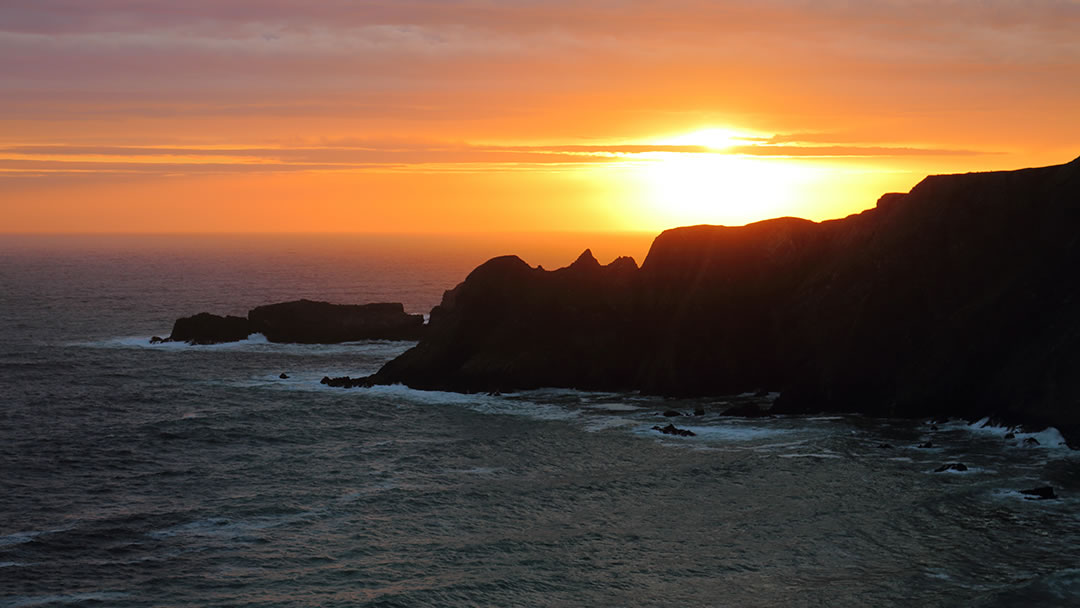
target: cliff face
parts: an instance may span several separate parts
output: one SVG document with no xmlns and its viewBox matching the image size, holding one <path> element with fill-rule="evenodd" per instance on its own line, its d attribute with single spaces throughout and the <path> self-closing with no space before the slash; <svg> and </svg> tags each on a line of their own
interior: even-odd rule
<svg viewBox="0 0 1080 608">
<path fill-rule="evenodd" d="M 845 219 L 817 223 L 785 217 L 740 227 L 697 226 L 670 230 L 658 236 L 640 270 L 626 258 L 601 267 L 588 252 L 570 267 L 550 272 L 534 269 L 515 257 L 495 258 L 476 270 L 432 312 L 429 334 L 416 347 L 385 366 L 369 381 L 456 390 L 500 390 L 541 386 L 637 390 L 665 394 L 716 394 L 761 389 L 782 391 L 777 407 L 780 411 L 852 411 L 896 416 L 1000 414 L 1008 420 L 1080 429 L 1080 301 L 1075 273 L 1080 261 L 1080 161 L 1065 165 L 1016 171 L 928 177 L 907 194 L 884 195 L 875 208 Z"/>
</svg>

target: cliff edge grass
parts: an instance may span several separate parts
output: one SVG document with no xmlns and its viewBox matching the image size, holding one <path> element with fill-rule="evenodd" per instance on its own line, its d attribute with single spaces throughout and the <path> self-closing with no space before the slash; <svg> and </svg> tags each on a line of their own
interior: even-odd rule
<svg viewBox="0 0 1080 608">
<path fill-rule="evenodd" d="M 691 226 L 660 233 L 640 268 L 628 257 L 602 267 L 588 250 L 569 267 L 551 271 L 534 268 L 515 256 L 496 257 L 477 268 L 431 312 L 429 327 L 419 343 L 371 376 L 351 384 L 404 384 L 414 388 L 472 392 L 557 387 L 591 390 L 626 390 L 677 396 L 729 394 L 761 389 L 781 392 L 773 411 L 786 413 L 847 412 L 899 417 L 995 415 L 1003 424 L 1056 425 L 1075 447 L 1080 436 L 1080 290 L 1075 274 L 1080 265 L 1080 159 L 1064 165 L 1013 171 L 929 176 L 906 194 L 885 194 L 873 209 L 842 219 L 818 223 L 783 217 L 739 227 Z"/>
</svg>

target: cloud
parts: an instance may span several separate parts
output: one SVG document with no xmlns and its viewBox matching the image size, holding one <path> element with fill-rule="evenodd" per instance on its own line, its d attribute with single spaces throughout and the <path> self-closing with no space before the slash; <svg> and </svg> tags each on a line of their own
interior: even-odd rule
<svg viewBox="0 0 1080 608">
<path fill-rule="evenodd" d="M 344 140 L 320 146 L 264 147 L 158 146 L 43 144 L 0 147 L 0 176 L 8 178 L 59 174 L 168 175 L 182 174 L 377 171 L 412 169 L 484 171 L 515 169 L 526 167 L 560 167 L 632 162 L 645 163 L 657 161 L 674 154 L 735 154 L 748 156 L 833 157 L 953 156 L 980 154 L 976 151 L 903 147 L 840 145 L 819 146 L 758 144 L 738 146 L 719 151 L 702 145 L 633 144 L 588 145 L 506 146 L 408 140 Z"/>
</svg>

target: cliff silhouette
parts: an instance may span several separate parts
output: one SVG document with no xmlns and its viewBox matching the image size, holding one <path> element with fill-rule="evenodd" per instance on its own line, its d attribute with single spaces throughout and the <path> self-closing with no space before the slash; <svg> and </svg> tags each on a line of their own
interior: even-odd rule
<svg viewBox="0 0 1080 608">
<path fill-rule="evenodd" d="M 929 176 L 906 194 L 885 194 L 873 209 L 842 219 L 818 223 L 783 217 L 739 227 L 691 226 L 660 233 L 640 268 L 628 257 L 602 267 L 588 251 L 568 267 L 553 271 L 533 268 L 515 256 L 495 258 L 477 268 L 432 311 L 429 329 L 420 343 L 363 381 L 368 384 L 403 383 L 413 388 L 461 391 L 500 391 L 541 387 L 639 391 L 667 395 L 718 395 L 760 390 L 780 391 L 774 412 L 852 412 L 897 417 L 997 415 L 1002 422 L 1058 426 L 1074 444 L 1080 434 L 1080 221 L 1080 158 L 1064 165 L 1013 171 Z"/>
</svg>

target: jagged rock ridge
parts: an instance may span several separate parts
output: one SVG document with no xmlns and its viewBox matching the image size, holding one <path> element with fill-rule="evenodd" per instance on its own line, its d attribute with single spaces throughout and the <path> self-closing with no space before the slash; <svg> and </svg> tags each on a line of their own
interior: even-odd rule
<svg viewBox="0 0 1080 608">
<path fill-rule="evenodd" d="M 602 267 L 588 251 L 569 267 L 545 272 L 512 256 L 493 259 L 477 268 L 432 311 L 429 332 L 418 345 L 383 367 L 367 383 L 402 383 L 416 388 L 470 391 L 541 387 L 636 390 L 672 395 L 733 393 L 762 388 L 781 392 L 776 412 L 841 411 L 896 416 L 997 414 L 1007 421 L 1057 425 L 1075 438 L 1080 419 L 1080 299 L 1074 269 L 1080 266 L 1080 159 L 1064 165 L 1015 171 L 927 177 L 908 193 L 883 195 L 875 208 L 847 218 L 819 223 L 786 217 L 738 227 L 698 226 L 669 230 L 658 236 L 640 269 L 627 257 Z"/>
</svg>

